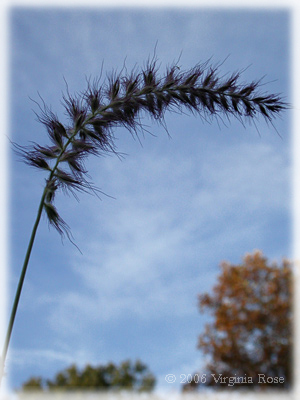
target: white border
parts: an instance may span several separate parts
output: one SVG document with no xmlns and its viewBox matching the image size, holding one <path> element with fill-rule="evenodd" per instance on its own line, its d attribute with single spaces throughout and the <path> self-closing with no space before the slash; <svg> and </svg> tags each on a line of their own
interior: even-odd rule
<svg viewBox="0 0 300 400">
<path fill-rule="evenodd" d="M 292 90 L 293 126 L 293 201 L 293 261 L 298 260 L 295 264 L 295 274 L 296 278 L 295 309 L 296 322 L 295 331 L 295 385 L 293 393 L 282 398 L 289 399 L 300 399 L 300 351 L 300 346 L 296 340 L 300 335 L 299 319 L 300 289 L 300 180 L 300 76 L 300 2 L 289 0 L 238 0 L 138 0 L 124 1 L 120 0 L 98 1 L 89 0 L 85 1 L 79 0 L 56 0 L 52 1 L 40 0 L 20 0 L 16 1 L 2 0 L 0 6 L 0 35 L 1 55 L 0 59 L 1 73 L 1 86 L 0 105 L 1 115 L 0 154 L 0 263 L 0 351 L 4 340 L 4 333 L 6 325 L 4 312 L 6 301 L 6 270 L 8 263 L 8 237 L 9 233 L 7 216 L 9 208 L 7 195 L 9 178 L 8 163 L 8 106 L 9 102 L 8 83 L 9 76 L 8 53 L 8 13 L 10 8 L 15 6 L 34 7 L 50 6 L 57 7 L 93 7 L 97 6 L 106 7 L 181 7 L 236 8 L 266 9 L 273 8 L 282 8 L 289 9 L 292 15 L 292 35 L 293 39 L 292 48 Z M 0 398 L 8 396 L 6 385 L 1 387 Z"/>
<path fill-rule="evenodd" d="M 1 78 L 0 93 L 1 127 L 0 132 L 0 258 L 1 262 L 0 267 L 0 344 L 0 356 L 1 358 L 5 334 L 6 318 L 5 312 L 6 306 L 7 290 L 6 292 L 7 285 L 6 276 L 7 278 L 8 256 L 8 210 L 8 200 L 7 198 L 8 188 L 8 132 L 8 67 L 7 62 L 8 48 L 7 9 L 6 5 L 0 4 L 0 39 L 1 53 L 2 57 L 0 57 Z"/>
</svg>

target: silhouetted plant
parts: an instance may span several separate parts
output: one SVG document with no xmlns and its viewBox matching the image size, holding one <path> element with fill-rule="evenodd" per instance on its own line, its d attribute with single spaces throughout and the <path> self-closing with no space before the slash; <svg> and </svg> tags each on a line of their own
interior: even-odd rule
<svg viewBox="0 0 300 400">
<path fill-rule="evenodd" d="M 147 63 L 146 67 L 138 71 L 134 70 L 130 73 L 111 74 L 102 85 L 99 78 L 93 82 L 89 82 L 85 91 L 73 96 L 68 92 L 63 98 L 64 107 L 68 117 L 68 123 L 64 124 L 42 101 L 38 119 L 46 128 L 51 144 L 42 146 L 36 143 L 29 147 L 14 146 L 27 164 L 48 173 L 28 247 L 14 302 L 2 356 L 2 369 L 4 364 L 21 291 L 30 255 L 42 212 L 45 211 L 49 222 L 61 235 L 66 235 L 71 241 L 71 233 L 69 227 L 60 215 L 54 204 L 55 195 L 59 190 L 68 191 L 76 196 L 76 191 L 91 192 L 97 194 L 98 189 L 94 187 L 88 179 L 84 161 L 90 154 L 98 156 L 107 153 L 117 154 L 115 143 L 114 128 L 125 127 L 134 137 L 146 129 L 140 119 L 142 111 L 164 126 L 164 116 L 166 111 L 180 111 L 185 108 L 193 114 L 197 114 L 206 121 L 216 118 L 235 116 L 242 123 L 247 120 L 254 120 L 259 116 L 263 116 L 265 120 L 272 123 L 273 118 L 288 106 L 279 95 L 260 93 L 260 81 L 244 84 L 240 83 L 240 71 L 228 77 L 218 78 L 218 66 L 209 66 L 208 62 L 198 65 L 187 71 L 183 71 L 176 65 L 169 67 L 163 77 L 159 76 L 156 59 Z"/>
</svg>

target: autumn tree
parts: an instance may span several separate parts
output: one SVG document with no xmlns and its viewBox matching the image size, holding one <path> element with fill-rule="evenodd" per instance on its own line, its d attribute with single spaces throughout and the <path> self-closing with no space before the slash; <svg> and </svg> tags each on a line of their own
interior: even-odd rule
<svg viewBox="0 0 300 400">
<path fill-rule="evenodd" d="M 155 378 L 146 365 L 138 360 L 134 363 L 128 360 L 117 365 L 111 362 L 105 365 L 99 365 L 94 367 L 88 364 L 81 370 L 74 364 L 56 374 L 53 380 L 43 379 L 40 377 L 33 377 L 26 381 L 22 386 L 23 391 L 49 391 L 57 390 L 68 391 L 77 389 L 82 390 L 98 390 L 102 391 L 115 390 L 123 390 L 141 392 L 148 392 L 152 391 L 155 385 Z"/>
<path fill-rule="evenodd" d="M 199 295 L 199 307 L 201 311 L 210 310 L 214 321 L 206 325 L 205 331 L 199 338 L 198 347 L 211 358 L 206 367 L 207 372 L 204 379 L 202 374 L 195 374 L 192 383 L 184 387 L 185 391 L 193 389 L 201 384 L 223 388 L 254 388 L 258 389 L 273 388 L 287 389 L 292 386 L 292 270 L 290 261 L 283 260 L 281 265 L 274 263 L 270 264 L 260 251 L 256 251 L 252 254 L 246 254 L 241 265 L 233 265 L 227 262 L 221 263 L 221 272 L 211 294 L 206 293 Z"/>
</svg>

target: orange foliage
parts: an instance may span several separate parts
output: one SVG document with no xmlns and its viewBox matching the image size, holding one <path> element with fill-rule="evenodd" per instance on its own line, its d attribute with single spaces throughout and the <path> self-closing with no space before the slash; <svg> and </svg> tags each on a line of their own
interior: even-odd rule
<svg viewBox="0 0 300 400">
<path fill-rule="evenodd" d="M 200 336 L 198 346 L 204 353 L 209 355 L 211 360 L 207 366 L 206 385 L 230 388 L 281 388 L 291 388 L 292 372 L 292 276 L 291 262 L 283 259 L 281 267 L 274 263 L 270 265 L 267 260 L 260 251 L 256 251 L 252 254 L 247 254 L 241 265 L 232 265 L 227 262 L 221 263 L 221 273 L 211 295 L 207 294 L 199 295 L 199 306 L 201 311 L 208 309 L 214 317 L 213 323 L 207 325 L 204 333 Z M 229 377 L 241 377 L 240 381 L 228 386 Z"/>
</svg>

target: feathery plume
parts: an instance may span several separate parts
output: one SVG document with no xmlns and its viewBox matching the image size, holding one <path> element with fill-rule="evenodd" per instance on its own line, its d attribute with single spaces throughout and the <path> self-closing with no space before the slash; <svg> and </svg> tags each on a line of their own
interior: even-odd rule
<svg viewBox="0 0 300 400">
<path fill-rule="evenodd" d="M 159 76 L 156 60 L 151 60 L 144 69 L 123 75 L 112 73 L 101 86 L 99 80 L 95 80 L 92 85 L 89 81 L 87 88 L 83 93 L 71 96 L 68 91 L 63 97 L 63 103 L 71 125 L 63 125 L 52 111 L 44 104 L 38 119 L 46 128 L 53 146 L 41 146 L 35 143 L 32 149 L 23 148 L 22 153 L 26 162 L 39 169 L 51 171 L 47 182 L 53 182 L 56 188 L 62 188 L 73 193 L 78 190 L 88 191 L 96 189 L 84 178 L 87 172 L 84 167 L 84 159 L 90 154 L 98 155 L 110 152 L 117 154 L 114 140 L 113 129 L 121 125 L 137 136 L 139 130 L 144 128 L 140 119 L 141 113 L 146 113 L 163 125 L 166 111 L 181 111 L 185 109 L 206 119 L 228 117 L 233 116 L 242 122 L 262 116 L 266 121 L 271 122 L 275 116 L 289 106 L 277 95 L 258 92 L 261 85 L 259 81 L 241 85 L 239 72 L 222 79 L 218 77 L 218 67 L 210 66 L 206 63 L 200 64 L 186 71 L 182 71 L 176 64 L 168 68 L 164 76 Z M 50 202 L 44 203 L 45 210 L 51 224 L 61 233 L 66 232 L 66 225 L 52 204 L 53 196 Z"/>
</svg>

